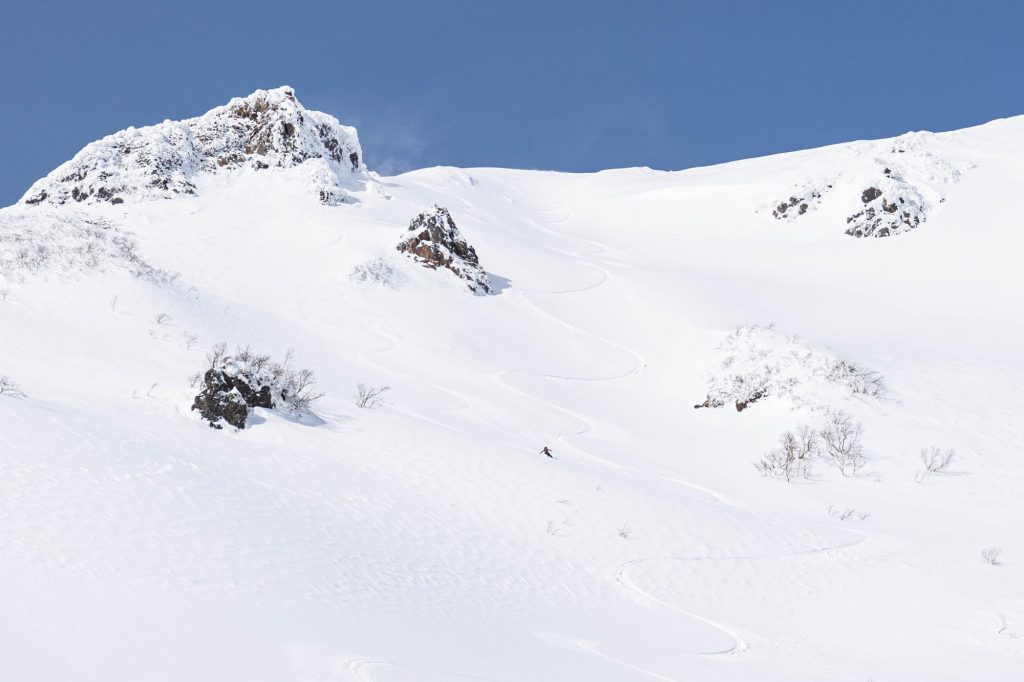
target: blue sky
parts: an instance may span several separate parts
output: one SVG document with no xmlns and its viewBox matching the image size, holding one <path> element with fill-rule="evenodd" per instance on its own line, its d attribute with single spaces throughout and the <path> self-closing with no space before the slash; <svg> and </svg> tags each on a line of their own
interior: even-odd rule
<svg viewBox="0 0 1024 682">
<path fill-rule="evenodd" d="M 590 2 L 564 1 L 306 1 L 221 0 L 164 2 L 5 0 L 0 22 L 0 206 L 15 202 L 29 185 L 92 140 L 122 128 L 195 115 L 255 88 L 291 84 L 306 107 L 324 110 L 359 128 L 367 164 L 383 173 L 434 165 L 521 167 L 576 171 L 639 165 L 677 169 L 855 139 L 889 136 L 916 129 L 954 129 L 1024 112 L 1024 3 L 1005 1 L 890 0 L 759 2 L 754 0 Z"/>
</svg>

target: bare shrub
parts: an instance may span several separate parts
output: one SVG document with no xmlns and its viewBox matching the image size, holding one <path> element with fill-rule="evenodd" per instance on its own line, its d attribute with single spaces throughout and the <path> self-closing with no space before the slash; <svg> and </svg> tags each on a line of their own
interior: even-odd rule
<svg viewBox="0 0 1024 682">
<path fill-rule="evenodd" d="M 933 474 L 940 473 L 945 473 L 955 457 L 955 451 L 951 449 L 943 450 L 936 447 L 932 447 L 921 451 L 920 455 L 923 464 L 925 468 L 915 475 L 915 481 L 920 484 L 928 477 Z"/>
<path fill-rule="evenodd" d="M 163 325 L 168 324 L 172 321 L 172 317 L 166 313 L 161 313 L 157 315 L 155 320 L 158 325 Z"/>
<path fill-rule="evenodd" d="M 1000 565 L 1001 548 L 993 546 L 984 549 L 981 551 L 981 555 L 985 562 L 990 565 L 996 566 Z"/>
<path fill-rule="evenodd" d="M 27 396 L 14 381 L 9 376 L 0 376 L 0 396 L 15 398 L 23 398 Z"/>
<path fill-rule="evenodd" d="M 348 277 L 351 281 L 362 284 L 375 284 L 398 289 L 405 281 L 404 276 L 387 260 L 383 258 L 377 258 L 355 266 Z"/>
<path fill-rule="evenodd" d="M 811 476 L 812 460 L 818 449 L 818 437 L 814 429 L 808 426 L 801 426 L 796 433 L 786 432 L 780 437 L 779 446 L 763 455 L 761 459 L 755 462 L 755 467 L 764 477 L 771 477 L 782 478 L 789 482 L 797 478 L 807 479 Z"/>
<path fill-rule="evenodd" d="M 618 532 L 618 537 L 625 539 L 629 539 L 632 533 L 632 531 L 627 525 L 623 525 Z"/>
<path fill-rule="evenodd" d="M 186 349 L 191 349 L 197 344 L 198 340 L 198 335 L 190 333 L 186 333 L 188 334 L 183 334 L 183 338 Z"/>
<path fill-rule="evenodd" d="M 285 365 L 284 386 L 284 400 L 289 409 L 293 412 L 302 412 L 308 410 L 314 401 L 323 397 L 323 393 L 313 390 L 316 382 L 313 372 L 308 369 L 294 370 Z"/>
<path fill-rule="evenodd" d="M 382 394 L 390 390 L 390 387 L 384 386 L 374 387 L 359 383 L 357 387 L 356 401 L 355 403 L 357 407 L 367 409 L 375 407 L 382 402 Z"/>
<path fill-rule="evenodd" d="M 844 510 L 839 509 L 830 504 L 827 510 L 827 516 L 834 518 L 838 518 L 842 521 L 847 521 L 854 517 L 855 517 L 861 521 L 864 521 L 871 517 L 871 512 L 859 512 L 854 508 L 848 508 Z"/>
<path fill-rule="evenodd" d="M 863 432 L 863 426 L 858 422 L 854 422 L 850 416 L 843 411 L 831 411 L 827 412 L 825 424 L 819 431 L 821 446 L 821 453 L 829 463 L 839 469 L 843 476 L 856 475 L 866 462 L 866 458 L 861 443 Z"/>
</svg>

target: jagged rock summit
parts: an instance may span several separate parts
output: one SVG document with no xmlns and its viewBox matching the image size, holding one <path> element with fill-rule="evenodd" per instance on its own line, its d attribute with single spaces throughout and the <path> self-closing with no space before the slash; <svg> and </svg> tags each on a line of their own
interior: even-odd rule
<svg viewBox="0 0 1024 682">
<path fill-rule="evenodd" d="M 31 186 L 19 203 L 26 205 L 81 203 L 89 204 L 137 202 L 197 194 L 197 179 L 204 174 L 217 174 L 247 168 L 255 170 L 302 167 L 312 180 L 312 191 L 323 204 L 344 203 L 347 189 L 359 188 L 366 176 L 356 130 L 323 113 L 305 109 L 296 98 L 293 88 L 285 86 L 269 90 L 258 90 L 245 98 L 237 98 L 196 118 L 124 130 L 87 145 L 71 159 Z"/>
<path fill-rule="evenodd" d="M 432 269 L 445 268 L 466 282 L 471 291 L 478 294 L 486 294 L 491 293 L 490 281 L 485 271 L 480 267 L 479 260 L 474 248 L 465 240 L 446 208 L 436 205 L 431 209 L 423 212 L 411 221 L 410 226 L 398 245 L 397 250 L 406 254 L 425 267 Z"/>
</svg>

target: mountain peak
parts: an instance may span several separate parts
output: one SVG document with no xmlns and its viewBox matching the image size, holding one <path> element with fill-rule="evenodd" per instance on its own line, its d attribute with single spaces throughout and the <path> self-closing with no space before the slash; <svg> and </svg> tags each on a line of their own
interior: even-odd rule
<svg viewBox="0 0 1024 682">
<path fill-rule="evenodd" d="M 79 203 L 90 204 L 135 202 L 197 194 L 196 180 L 204 176 L 248 168 L 256 171 L 274 168 L 309 167 L 314 192 L 321 202 L 331 204 L 345 201 L 345 188 L 360 184 L 366 173 L 356 129 L 341 124 L 330 115 L 304 108 L 297 100 L 293 87 L 286 86 L 254 92 L 194 118 L 123 130 L 86 146 L 74 157 L 34 184 L 19 202 L 26 205 Z"/>
</svg>

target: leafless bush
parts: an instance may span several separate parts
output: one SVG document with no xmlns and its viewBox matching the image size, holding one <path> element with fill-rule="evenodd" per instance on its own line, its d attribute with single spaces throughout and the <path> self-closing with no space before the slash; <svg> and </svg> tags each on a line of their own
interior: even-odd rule
<svg viewBox="0 0 1024 682">
<path fill-rule="evenodd" d="M 368 409 L 372 408 L 380 404 L 382 400 L 381 396 L 391 388 L 387 386 L 373 387 L 360 383 L 357 384 L 356 407 Z"/>
<path fill-rule="evenodd" d="M 9 376 L 0 376 L 0 396 L 15 398 L 22 398 L 26 397 L 24 392 L 20 388 Z"/>
<path fill-rule="evenodd" d="M 308 410 L 314 401 L 321 398 L 324 394 L 313 390 L 316 382 L 313 372 L 309 369 L 293 370 L 286 366 L 284 380 L 285 391 L 284 398 L 285 402 L 293 412 L 302 412 Z"/>
<path fill-rule="evenodd" d="M 818 450 L 818 440 L 816 432 L 810 426 L 801 426 L 796 433 L 786 432 L 780 437 L 779 446 L 763 455 L 761 459 L 755 462 L 755 467 L 764 477 L 772 477 L 783 478 L 788 482 L 798 478 L 808 479 L 811 474 L 812 460 Z"/>
<path fill-rule="evenodd" d="M 842 521 L 847 521 L 854 517 L 855 517 L 861 521 L 864 521 L 871 517 L 871 512 L 857 512 L 857 510 L 853 508 L 848 508 L 844 510 L 839 510 L 830 504 L 827 510 L 827 514 L 829 517 L 838 518 Z"/>
<path fill-rule="evenodd" d="M 183 334 L 183 338 L 186 349 L 191 349 L 197 344 L 198 340 L 198 335 L 189 333 L 190 334 Z"/>
<path fill-rule="evenodd" d="M 632 531 L 627 525 L 623 525 L 618 531 L 618 535 L 620 538 L 627 539 L 632 535 Z"/>
<path fill-rule="evenodd" d="M 842 411 L 831 411 L 827 412 L 825 424 L 819 432 L 822 453 L 828 462 L 837 468 L 845 477 L 851 474 L 856 475 L 867 460 L 860 442 L 863 434 L 863 426 L 858 422 L 854 422 L 848 414 Z"/>
<path fill-rule="evenodd" d="M 1001 565 L 999 559 L 1001 555 L 1001 549 L 997 547 L 994 546 L 983 549 L 981 555 L 987 564 L 995 566 Z"/>
<path fill-rule="evenodd" d="M 862 395 L 874 398 L 880 398 L 885 394 L 886 390 L 884 379 L 881 374 L 863 368 L 851 362 L 843 360 L 838 360 L 829 367 L 826 375 L 828 380 L 836 384 L 847 386 L 853 395 Z"/>
<path fill-rule="evenodd" d="M 164 325 L 169 323 L 172 321 L 172 317 L 166 313 L 161 313 L 157 315 L 155 322 L 159 325 Z"/>
<path fill-rule="evenodd" d="M 945 473 L 955 457 L 955 451 L 951 449 L 943 450 L 936 447 L 931 447 L 930 449 L 922 450 L 920 454 L 922 462 L 925 468 L 915 475 L 915 481 L 920 484 L 929 476 L 936 473 Z"/>
<path fill-rule="evenodd" d="M 2 288 L 4 289 L 0 289 L 0 300 L 6 302 L 10 294 L 10 290 L 7 288 Z"/>
</svg>

